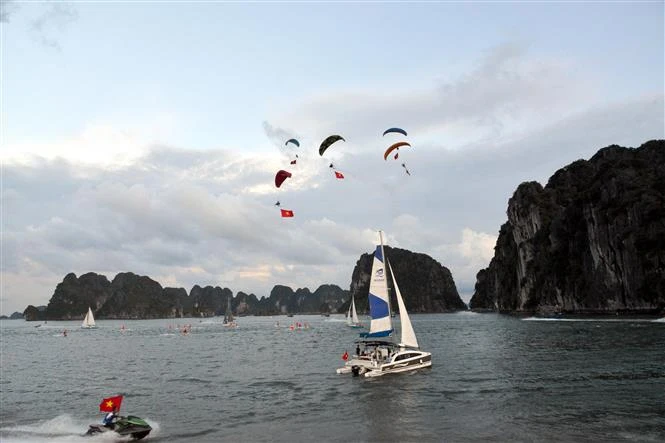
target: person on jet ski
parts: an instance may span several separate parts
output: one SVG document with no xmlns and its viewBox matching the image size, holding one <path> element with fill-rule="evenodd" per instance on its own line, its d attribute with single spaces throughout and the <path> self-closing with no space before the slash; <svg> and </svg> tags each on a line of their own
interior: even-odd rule
<svg viewBox="0 0 665 443">
<path fill-rule="evenodd" d="M 116 406 L 112 411 L 107 413 L 103 420 L 103 425 L 106 427 L 113 429 L 114 427 L 114 423 L 118 416 L 117 413 L 118 413 L 118 409 Z"/>
</svg>

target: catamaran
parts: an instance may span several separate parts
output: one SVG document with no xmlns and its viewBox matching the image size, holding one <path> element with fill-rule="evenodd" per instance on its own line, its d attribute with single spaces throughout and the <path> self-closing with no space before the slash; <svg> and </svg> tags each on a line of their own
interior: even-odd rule
<svg viewBox="0 0 665 443">
<path fill-rule="evenodd" d="M 88 311 L 85 316 L 82 323 L 81 328 L 84 329 L 92 329 L 97 328 L 93 314 L 91 308 L 89 307 Z"/>
<path fill-rule="evenodd" d="M 348 327 L 355 328 L 363 328 L 363 325 L 361 324 L 357 315 L 353 293 L 352 297 L 348 312 L 347 311 L 346 322 Z"/>
<path fill-rule="evenodd" d="M 419 345 L 393 271 L 389 263 L 385 259 L 382 232 L 379 230 L 380 244 L 376 246 L 372 267 L 369 294 L 369 303 L 371 320 L 369 332 L 360 334 L 364 339 L 356 342 L 356 354 L 346 361 L 345 365 L 335 371 L 339 374 L 363 375 L 367 377 L 376 377 L 391 373 L 398 373 L 431 367 L 431 353 L 420 350 Z M 386 268 L 386 262 L 392 278 L 392 283 L 397 301 L 401 324 L 401 337 L 399 343 L 381 339 L 391 337 L 393 332 Z"/>
</svg>

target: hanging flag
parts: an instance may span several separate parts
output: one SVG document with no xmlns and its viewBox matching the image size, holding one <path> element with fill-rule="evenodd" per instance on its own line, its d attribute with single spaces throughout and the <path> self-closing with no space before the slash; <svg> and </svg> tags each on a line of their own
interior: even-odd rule
<svg viewBox="0 0 665 443">
<path fill-rule="evenodd" d="M 339 171 L 335 171 L 335 177 L 338 179 L 344 179 L 344 175 L 340 172 Z"/>
<path fill-rule="evenodd" d="M 293 217 L 294 215 L 293 211 L 291 210 L 289 210 L 281 209 L 281 216 L 284 217 Z"/>
<path fill-rule="evenodd" d="M 345 352 L 342 356 L 342 359 L 345 361 L 349 360 L 348 359 L 348 353 L 346 350 Z"/>
<path fill-rule="evenodd" d="M 122 394 L 121 396 L 116 396 L 103 399 L 99 406 L 101 412 L 112 412 L 115 410 L 119 411 L 123 398 Z"/>
</svg>

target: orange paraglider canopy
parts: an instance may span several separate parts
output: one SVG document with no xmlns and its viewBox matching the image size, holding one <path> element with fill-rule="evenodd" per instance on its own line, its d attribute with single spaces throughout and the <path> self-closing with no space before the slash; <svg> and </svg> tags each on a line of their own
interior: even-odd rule
<svg viewBox="0 0 665 443">
<path fill-rule="evenodd" d="M 398 149 L 403 146 L 412 146 L 407 142 L 399 142 L 392 145 L 385 151 L 384 156 L 384 160 L 387 160 L 387 158 L 393 150 Z"/>
</svg>

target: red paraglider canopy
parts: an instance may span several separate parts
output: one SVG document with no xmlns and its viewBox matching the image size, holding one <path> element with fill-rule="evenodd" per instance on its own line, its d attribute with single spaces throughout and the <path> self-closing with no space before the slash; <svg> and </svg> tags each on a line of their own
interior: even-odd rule
<svg viewBox="0 0 665 443">
<path fill-rule="evenodd" d="M 276 173 L 275 180 L 275 184 L 278 189 L 281 185 L 286 179 L 291 177 L 293 175 L 289 172 L 284 170 L 280 170 Z"/>
</svg>

